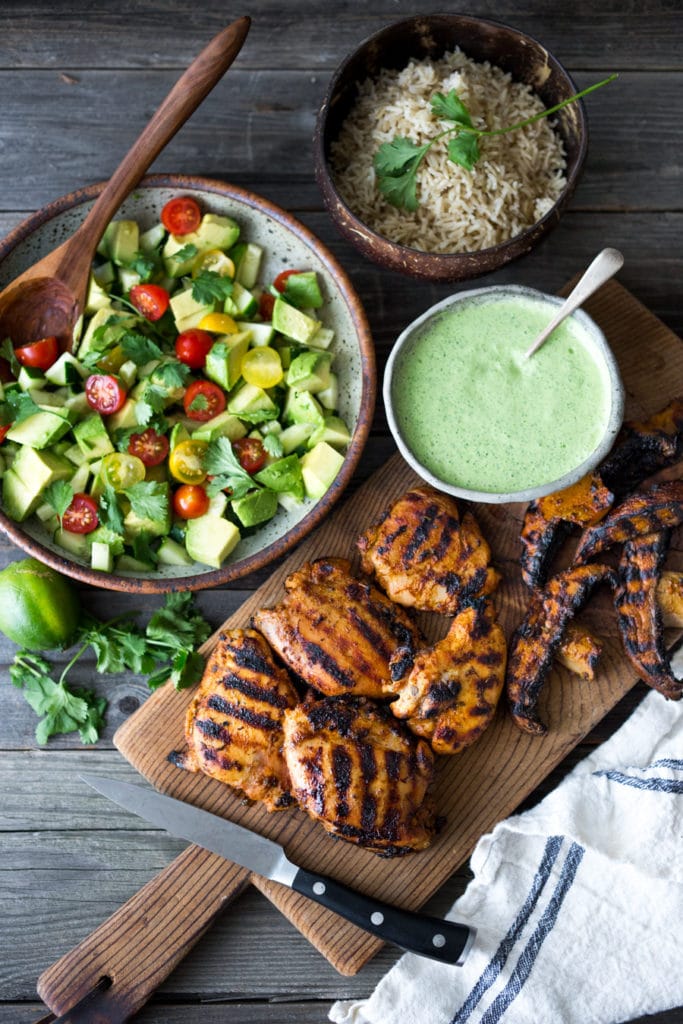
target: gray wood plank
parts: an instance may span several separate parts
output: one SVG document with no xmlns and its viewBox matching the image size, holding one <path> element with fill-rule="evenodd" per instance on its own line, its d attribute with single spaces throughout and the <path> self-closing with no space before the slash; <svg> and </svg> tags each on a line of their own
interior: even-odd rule
<svg viewBox="0 0 683 1024">
<path fill-rule="evenodd" d="M 36 208 L 73 189 L 107 178 L 174 82 L 174 73 L 163 70 L 117 72 L 97 69 L 82 72 L 76 85 L 66 85 L 51 71 L 0 71 L 3 116 L 0 127 L 3 161 L 0 170 L 0 193 L 4 209 Z M 268 182 L 313 181 L 312 137 L 315 119 L 329 77 L 323 72 L 236 70 L 216 88 L 161 155 L 152 169 L 205 175 L 228 179 L 259 191 Z M 609 210 L 680 208 L 678 124 L 683 120 L 683 72 L 656 73 L 623 71 L 619 80 L 587 99 L 591 145 L 585 173 L 574 200 L 574 207 Z M 596 75 L 582 71 L 575 76 L 580 87 L 596 81 Z M 40 139 L 40 158 L 25 159 L 33 139 Z"/>
<path fill-rule="evenodd" d="M 168 0 L 161 9 L 153 0 L 120 0 L 114 9 L 103 0 L 86 3 L 49 2 L 45 0 L 9 0 L 0 14 L 0 67 L 46 67 L 73 73 L 87 67 L 185 67 L 213 34 L 221 29 L 235 12 L 211 5 L 194 7 L 189 18 L 187 5 L 179 0 Z M 681 67 L 680 32 L 680 8 L 663 0 L 645 5 L 628 5 L 612 0 L 596 5 L 580 0 L 570 6 L 549 4 L 544 0 L 522 3 L 517 0 L 481 0 L 467 12 L 510 24 L 540 39 L 565 64 L 583 68 L 614 69 L 633 67 L 665 68 Z M 253 26 L 236 66 L 252 68 L 273 67 L 288 68 L 331 69 L 370 33 L 408 14 L 430 13 L 436 8 L 432 0 L 415 0 L 407 7 L 385 0 L 364 7 L 353 0 L 338 0 L 333 9 L 317 0 L 299 0 L 295 9 L 279 0 L 260 0 L 252 12 Z"/>
</svg>

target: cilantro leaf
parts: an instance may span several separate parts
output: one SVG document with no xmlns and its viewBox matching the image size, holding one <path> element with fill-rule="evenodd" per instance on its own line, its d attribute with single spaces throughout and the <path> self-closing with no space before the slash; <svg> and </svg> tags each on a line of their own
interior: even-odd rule
<svg viewBox="0 0 683 1024">
<path fill-rule="evenodd" d="M 469 112 L 458 96 L 455 90 L 451 90 L 447 95 L 437 92 L 431 98 L 431 109 L 434 116 L 447 120 L 450 120 L 468 127 L 472 127 L 472 121 Z"/>
<path fill-rule="evenodd" d="M 45 500 L 53 509 L 61 522 L 62 518 L 72 501 L 74 496 L 74 492 L 72 487 L 66 480 L 56 480 L 46 487 L 43 493 Z"/>
<path fill-rule="evenodd" d="M 127 331 L 119 341 L 126 359 L 131 360 L 139 367 L 151 361 L 162 357 L 162 350 L 156 343 L 142 334 L 134 331 Z"/>
<path fill-rule="evenodd" d="M 155 481 L 142 481 L 135 484 L 123 492 L 130 502 L 133 513 L 141 519 L 164 520 L 168 514 L 169 503 L 168 492 L 168 485 Z"/>
<path fill-rule="evenodd" d="M 28 703 L 41 718 L 36 728 L 36 741 L 43 746 L 52 735 L 79 731 L 83 742 L 95 742 L 102 727 L 106 701 L 96 696 L 92 691 L 80 689 L 70 690 L 62 678 L 56 682 L 50 675 L 51 666 L 42 658 L 22 650 L 17 653 L 10 668 L 10 678 L 13 684 L 21 689 Z"/>
<path fill-rule="evenodd" d="M 141 396 L 135 403 L 135 416 L 138 424 L 144 426 L 149 425 L 159 413 L 163 412 L 166 406 L 168 395 L 166 390 L 151 384 L 147 384 Z"/>
<path fill-rule="evenodd" d="M 153 383 L 163 385 L 166 389 L 171 390 L 184 387 L 190 375 L 190 367 L 176 359 L 163 362 L 155 368 L 151 376 Z"/>
<path fill-rule="evenodd" d="M 99 502 L 100 518 L 103 524 L 107 526 L 117 534 L 122 535 L 124 531 L 123 515 L 118 502 L 118 497 L 115 491 L 109 484 L 105 483 L 104 490 L 100 497 Z"/>
<path fill-rule="evenodd" d="M 145 283 L 149 281 L 156 271 L 159 265 L 159 261 L 155 259 L 150 255 L 138 252 L 128 264 L 129 268 L 139 275 L 141 283 Z"/>
<path fill-rule="evenodd" d="M 209 407 L 209 403 L 207 397 L 199 392 L 192 400 L 187 409 L 188 412 L 205 412 Z"/>
<path fill-rule="evenodd" d="M 21 370 L 21 365 L 16 357 L 14 347 L 10 338 L 5 338 L 0 345 L 0 356 L 6 359 L 10 365 L 10 369 L 13 376 L 17 378 Z"/>
<path fill-rule="evenodd" d="M 11 422 L 17 424 L 38 413 L 44 411 L 33 400 L 27 392 L 13 390 L 7 389 L 5 393 L 5 402 L 9 409 L 10 413 Z M 64 411 L 58 407 L 54 407 L 52 411 L 64 418 Z"/>
<path fill-rule="evenodd" d="M 153 614 L 146 628 L 146 634 L 149 639 L 164 643 L 175 650 L 186 646 L 200 645 L 207 639 L 211 631 L 210 627 L 199 613 L 194 610 L 194 599 L 191 592 L 168 593 L 164 605 Z"/>
<path fill-rule="evenodd" d="M 142 531 L 133 538 L 133 556 L 139 561 L 155 567 L 158 563 L 158 557 L 155 551 L 151 546 L 152 535 L 147 531 Z"/>
<path fill-rule="evenodd" d="M 192 288 L 192 296 L 197 302 L 207 304 L 223 301 L 233 293 L 233 283 L 230 278 L 222 276 L 214 271 L 202 270 L 193 281 Z"/>
<path fill-rule="evenodd" d="M 196 245 L 192 243 L 186 243 L 183 247 L 173 254 L 171 258 L 177 263 L 184 262 L 198 255 L 198 249 Z"/>
<path fill-rule="evenodd" d="M 263 445 L 267 453 L 274 458 L 280 458 L 284 454 L 281 440 L 279 436 L 273 432 L 264 436 L 263 441 Z"/>
<path fill-rule="evenodd" d="M 247 472 L 243 469 L 233 451 L 231 443 L 227 437 L 219 437 L 209 443 L 203 461 L 204 467 L 208 474 L 215 477 L 207 487 L 207 493 L 212 496 L 229 487 L 232 497 L 237 498 L 242 496 L 250 490 L 260 487 Z"/>
<path fill-rule="evenodd" d="M 398 137 L 391 142 L 382 144 L 375 155 L 374 164 L 377 175 L 377 185 L 379 190 L 392 205 L 414 212 L 418 207 L 416 192 L 416 174 L 422 160 L 430 147 L 431 142 L 420 146 L 403 137 Z"/>
<path fill-rule="evenodd" d="M 449 140 L 447 150 L 449 159 L 454 163 L 471 171 L 481 156 L 477 136 L 469 133 L 462 133 Z"/>
</svg>

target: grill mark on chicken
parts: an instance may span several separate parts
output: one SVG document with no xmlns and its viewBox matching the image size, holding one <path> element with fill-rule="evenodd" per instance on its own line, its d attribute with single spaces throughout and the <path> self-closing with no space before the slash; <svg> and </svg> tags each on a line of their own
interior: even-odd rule
<svg viewBox="0 0 683 1024">
<path fill-rule="evenodd" d="M 435 830 L 434 810 L 428 792 L 433 776 L 433 759 L 426 744 L 410 736 L 386 709 L 365 698 L 336 696 L 315 700 L 310 698 L 303 704 L 285 712 L 284 753 L 297 800 L 310 816 L 319 820 L 332 835 L 361 845 L 385 856 L 396 855 L 427 846 Z"/>
<path fill-rule="evenodd" d="M 276 708 L 283 709 L 288 706 L 287 698 L 274 691 L 267 690 L 260 686 L 233 673 L 227 673 L 220 682 L 225 689 L 233 689 L 254 700 L 268 704 Z M 256 670 L 265 675 L 267 673 L 260 669 Z"/>
<path fill-rule="evenodd" d="M 362 555 L 362 569 L 366 574 L 373 575 L 393 601 L 404 606 L 453 615 L 466 604 L 485 593 L 491 593 L 497 586 L 499 575 L 490 565 L 490 550 L 472 514 L 468 511 L 462 516 L 455 500 L 427 486 L 412 488 L 395 502 L 379 522 L 375 522 L 358 540 L 357 545 Z"/>
<path fill-rule="evenodd" d="M 280 725 L 279 721 L 268 716 L 254 711 L 250 708 L 242 707 L 233 702 L 227 701 L 219 695 L 214 695 L 208 699 L 207 706 L 212 709 L 264 730 L 278 729 Z"/>
<path fill-rule="evenodd" d="M 261 800 L 269 810 L 282 810 L 293 802 L 289 790 L 290 784 L 281 750 L 283 740 L 282 723 L 285 709 L 296 705 L 298 697 L 284 669 L 277 666 L 263 638 L 254 630 L 233 630 L 222 634 L 210 656 L 196 694 L 188 710 L 186 721 L 187 752 L 171 755 L 171 762 L 192 771 L 202 771 L 224 783 L 242 791 L 248 798 Z"/>
<path fill-rule="evenodd" d="M 253 622 L 292 671 L 317 690 L 330 696 L 353 693 L 378 699 L 392 694 L 395 681 L 403 676 L 411 667 L 413 652 L 422 644 L 420 634 L 403 609 L 397 607 L 374 586 L 351 576 L 349 562 L 341 559 L 328 559 L 305 564 L 285 580 L 286 596 L 274 609 L 260 609 L 253 617 Z"/>
</svg>

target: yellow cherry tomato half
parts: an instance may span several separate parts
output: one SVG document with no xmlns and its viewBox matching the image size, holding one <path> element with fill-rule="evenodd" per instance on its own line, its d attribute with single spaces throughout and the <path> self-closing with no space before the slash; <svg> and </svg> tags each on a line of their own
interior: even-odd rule
<svg viewBox="0 0 683 1024">
<path fill-rule="evenodd" d="M 282 381 L 284 373 L 280 356 L 276 350 L 268 346 L 263 346 L 247 350 L 241 361 L 241 373 L 247 383 L 266 389 L 275 386 Z"/>
<path fill-rule="evenodd" d="M 117 492 L 121 492 L 145 479 L 146 471 L 144 463 L 138 457 L 124 453 L 112 453 L 105 456 L 102 460 L 100 472 L 103 480 Z"/>
<path fill-rule="evenodd" d="M 217 249 L 213 249 L 199 254 L 194 261 L 192 268 L 192 277 L 195 278 L 205 271 L 210 271 L 226 277 L 233 278 L 235 274 L 235 265 L 231 258 L 221 250 Z"/>
<path fill-rule="evenodd" d="M 203 441 L 189 439 L 181 442 L 172 450 L 169 459 L 169 469 L 172 476 L 178 481 L 185 484 L 201 484 L 205 479 L 207 474 L 204 468 L 203 461 L 208 445 Z"/>
<path fill-rule="evenodd" d="M 234 319 L 227 314 L 220 312 L 212 312 L 204 315 L 197 326 L 199 329 L 214 333 L 223 334 L 233 334 L 238 333 L 239 329 Z"/>
</svg>

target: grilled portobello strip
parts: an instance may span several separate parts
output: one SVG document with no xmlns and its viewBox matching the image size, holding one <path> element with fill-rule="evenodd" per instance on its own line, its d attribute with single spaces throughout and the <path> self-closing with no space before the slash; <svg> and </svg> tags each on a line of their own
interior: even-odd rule
<svg viewBox="0 0 683 1024">
<path fill-rule="evenodd" d="M 657 590 L 660 573 L 669 547 L 670 531 L 664 530 L 627 541 L 624 545 L 619 568 L 619 581 L 614 598 L 620 632 L 626 654 L 641 679 L 668 698 L 678 700 L 683 694 L 683 680 L 677 680 L 672 673 L 670 661 L 664 645 L 662 616 L 657 600 Z"/>
<path fill-rule="evenodd" d="M 571 531 L 573 525 L 591 525 L 599 520 L 610 506 L 607 502 L 607 493 L 612 492 L 612 502 L 621 500 L 644 480 L 656 472 L 673 464 L 683 457 L 683 397 L 676 397 L 665 407 L 646 420 L 625 421 L 614 448 L 593 474 L 589 474 L 572 487 L 531 503 L 527 510 L 521 536 L 523 548 L 521 559 L 523 580 L 532 588 L 543 585 L 553 556 Z M 590 518 L 590 509 L 594 502 L 595 516 Z"/>
<path fill-rule="evenodd" d="M 683 397 L 676 397 L 665 407 L 644 421 L 626 421 L 623 425 L 616 446 L 601 464 L 599 470 L 604 482 L 620 499 L 650 475 L 678 461 L 683 455 Z"/>
<path fill-rule="evenodd" d="M 578 565 L 585 564 L 596 555 L 614 545 L 651 533 L 677 526 L 683 521 L 683 481 L 677 480 L 654 486 L 644 491 L 636 492 L 615 508 L 599 523 L 586 529 L 580 538 L 574 561 Z"/>
<path fill-rule="evenodd" d="M 600 475 L 595 470 L 567 488 L 533 501 L 527 508 L 521 534 L 522 550 L 520 562 L 523 581 L 532 589 L 543 585 L 553 556 L 574 525 L 584 526 L 598 522 L 613 504 L 614 495 L 604 484 Z"/>
<path fill-rule="evenodd" d="M 510 645 L 506 678 L 507 697 L 513 719 L 522 730 L 535 735 L 544 735 L 548 730 L 537 715 L 536 707 L 541 689 L 550 668 L 553 657 L 560 645 L 566 624 L 582 606 L 595 586 L 604 581 L 615 587 L 617 574 L 609 567 L 600 563 L 571 568 L 555 575 L 542 590 L 537 590 L 532 594 L 525 618 L 514 634 Z"/>
</svg>

